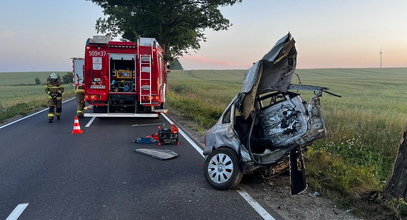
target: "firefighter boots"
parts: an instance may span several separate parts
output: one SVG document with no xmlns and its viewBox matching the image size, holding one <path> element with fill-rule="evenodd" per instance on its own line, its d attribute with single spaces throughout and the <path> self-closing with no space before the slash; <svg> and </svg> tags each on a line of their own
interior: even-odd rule
<svg viewBox="0 0 407 220">
<path fill-rule="evenodd" d="M 48 115 L 48 122 L 51 123 L 53 122 L 54 114 L 50 113 Z"/>
</svg>

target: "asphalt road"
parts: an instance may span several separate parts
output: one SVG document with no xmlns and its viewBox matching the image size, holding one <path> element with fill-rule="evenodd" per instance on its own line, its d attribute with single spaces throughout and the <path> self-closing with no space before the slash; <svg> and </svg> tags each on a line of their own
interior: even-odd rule
<svg viewBox="0 0 407 220">
<path fill-rule="evenodd" d="M 158 129 L 154 126 L 138 127 L 132 128 L 132 124 L 166 122 L 164 118 L 156 119 L 96 119 L 87 129 L 85 126 L 91 118 L 80 119 L 83 134 L 75 135 L 71 134 L 76 103 L 72 101 L 64 104 L 62 120 L 48 125 L 46 111 L 0 130 L 0 219 L 6 219 L 18 204 L 29 203 L 18 219 L 215 219 L 258 219 L 262 218 L 236 190 L 224 191 L 215 190 L 208 185 L 203 176 L 203 157 L 181 136 L 179 146 L 138 145 L 131 142 L 132 139 L 152 134 Z M 180 156 L 171 160 L 163 161 L 133 152 L 137 148 L 158 148 L 174 150 Z"/>
</svg>

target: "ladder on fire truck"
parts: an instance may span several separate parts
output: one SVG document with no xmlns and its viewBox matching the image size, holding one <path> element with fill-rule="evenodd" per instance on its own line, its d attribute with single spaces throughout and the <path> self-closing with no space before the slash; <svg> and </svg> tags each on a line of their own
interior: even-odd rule
<svg viewBox="0 0 407 220">
<path fill-rule="evenodd" d="M 152 59 L 151 55 L 140 55 L 139 69 L 140 71 L 139 83 L 140 87 L 139 86 L 140 92 L 139 90 L 140 98 L 139 103 L 142 104 L 152 104 L 152 74 L 151 70 L 152 66 Z"/>
</svg>

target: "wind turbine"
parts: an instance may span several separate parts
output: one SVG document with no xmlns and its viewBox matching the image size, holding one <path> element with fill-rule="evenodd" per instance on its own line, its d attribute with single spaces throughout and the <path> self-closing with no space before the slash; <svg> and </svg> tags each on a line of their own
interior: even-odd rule
<svg viewBox="0 0 407 220">
<path fill-rule="evenodd" d="M 382 68 L 382 51 L 380 47 L 380 72 Z"/>
</svg>

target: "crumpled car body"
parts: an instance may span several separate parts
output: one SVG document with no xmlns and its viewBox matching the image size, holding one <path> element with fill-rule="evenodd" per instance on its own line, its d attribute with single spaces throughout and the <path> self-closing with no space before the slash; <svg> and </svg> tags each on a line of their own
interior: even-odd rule
<svg viewBox="0 0 407 220">
<path fill-rule="evenodd" d="M 292 194 L 296 194 L 306 189 L 305 173 L 302 155 L 304 148 L 315 140 L 325 137 L 326 132 L 319 99 L 323 92 L 327 92 L 328 88 L 323 87 L 291 84 L 291 80 L 295 74 L 297 52 L 295 46 L 295 42 L 290 33 L 288 33 L 276 43 L 274 47 L 260 60 L 247 71 L 241 90 L 232 100 L 217 122 L 206 134 L 204 154 L 206 156 L 205 171 L 206 178 L 211 185 L 218 189 L 227 189 L 237 185 L 243 173 L 265 166 L 271 167 L 289 161 L 291 174 Z M 298 92 L 302 90 L 314 91 L 314 95 L 307 103 Z M 238 160 L 235 164 L 234 157 Z"/>
</svg>

